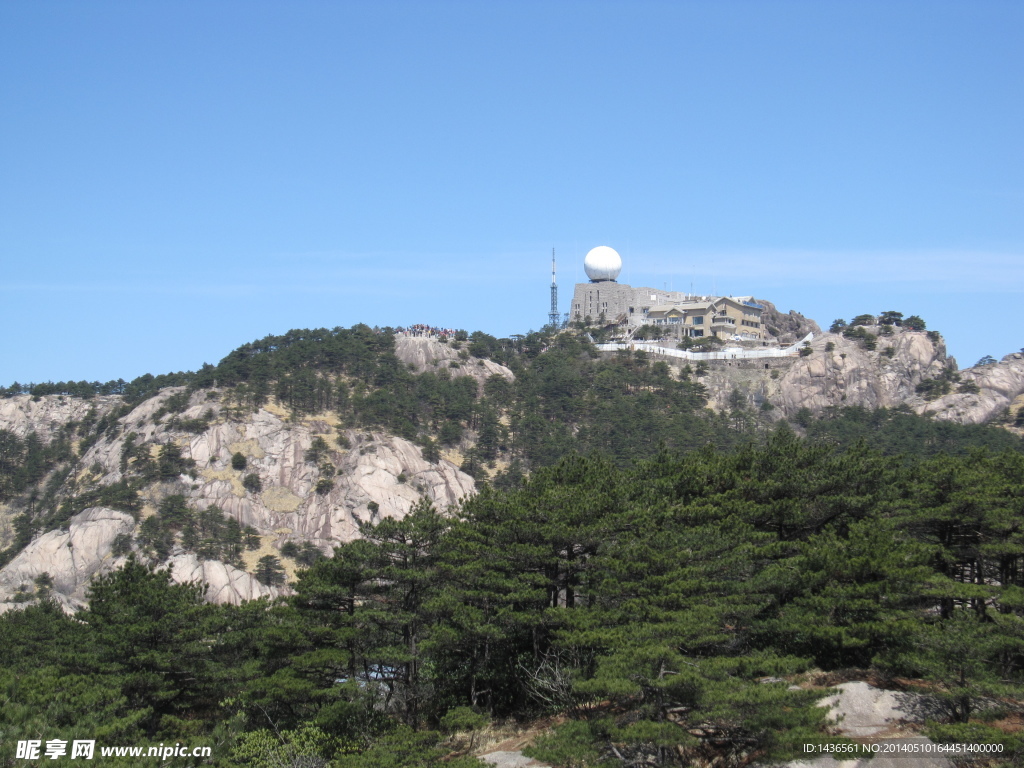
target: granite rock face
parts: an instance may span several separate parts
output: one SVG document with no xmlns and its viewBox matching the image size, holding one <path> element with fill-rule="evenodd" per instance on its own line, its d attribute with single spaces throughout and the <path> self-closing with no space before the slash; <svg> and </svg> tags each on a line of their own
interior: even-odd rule
<svg viewBox="0 0 1024 768">
<path fill-rule="evenodd" d="M 976 393 L 951 393 L 925 405 L 920 405 L 915 409 L 920 413 L 930 413 L 934 418 L 964 424 L 980 424 L 985 423 L 1000 415 L 1018 397 L 1024 393 L 1024 356 L 1020 352 L 1003 357 L 998 363 L 970 368 L 960 372 L 962 382 L 973 382 L 980 391 Z"/>
<path fill-rule="evenodd" d="M 35 578 L 48 574 L 53 583 L 52 594 L 69 612 L 85 606 L 89 583 L 97 576 L 120 567 L 126 559 L 112 555 L 113 542 L 120 535 L 130 535 L 136 527 L 134 518 L 127 513 L 100 507 L 85 510 L 72 518 L 67 529 L 47 532 L 33 541 L 0 572 L 0 612 L 19 605 L 13 599 L 21 591 L 35 592 Z M 237 604 L 245 600 L 282 594 L 282 590 L 263 585 L 248 573 L 218 561 L 201 561 L 192 553 L 177 553 L 161 567 L 170 568 L 174 583 L 202 582 L 207 585 L 207 599 L 212 602 Z"/>
<path fill-rule="evenodd" d="M 403 517 L 424 497 L 443 510 L 476 490 L 472 478 L 447 461 L 426 462 L 418 445 L 386 433 L 338 429 L 334 416 L 293 420 L 273 404 L 238 419 L 228 413 L 217 395 L 202 391 L 193 394 L 186 410 L 179 414 L 159 413 L 170 397 L 184 389 L 167 388 L 120 419 L 118 432 L 101 437 L 80 460 L 77 471 L 79 487 L 110 485 L 131 473 L 132 458 L 122 470 L 122 456 L 128 439 L 155 456 L 165 443 L 178 445 L 183 457 L 195 461 L 195 472 L 153 484 L 141 490 L 144 503 L 143 516 L 153 514 L 162 499 L 171 494 L 182 494 L 194 510 L 216 505 L 243 526 L 253 526 L 265 540 L 264 549 L 273 554 L 285 541 L 310 542 L 326 553 L 336 544 L 357 538 L 359 521 L 375 522 L 385 517 Z M 34 579 L 45 571 L 54 579 L 53 595 L 72 611 L 82 606 L 90 578 L 121 563 L 109 554 L 117 534 L 137 535 L 136 520 L 126 513 L 97 507 L 74 517 L 65 531 L 50 531 L 38 537 L 0 572 L 0 603 L 7 605 L 19 591 L 32 593 Z M 236 602 L 279 592 L 264 586 L 244 571 L 216 561 L 203 561 L 177 548 L 167 563 L 176 581 L 204 580 L 209 586 L 207 596 L 213 602 Z M 29 405 L 24 397 L 6 400 L 11 421 L 27 433 L 49 424 L 52 432 L 60 428 L 60 418 L 79 419 L 82 405 L 59 403 L 53 396 Z M 207 428 L 198 435 L 176 428 L 174 419 L 210 419 Z M 262 489 L 254 493 L 242 485 L 246 474 L 258 476 Z M 232 469 L 232 456 L 239 453 L 246 457 L 245 470 Z M 307 453 L 318 438 L 327 446 L 318 457 Z"/>
<path fill-rule="evenodd" d="M 395 355 L 404 363 L 417 372 L 447 370 L 453 378 L 461 376 L 469 376 L 475 379 L 481 384 L 494 374 L 511 381 L 515 379 L 511 370 L 490 360 L 471 357 L 465 351 L 467 345 L 463 344 L 459 349 L 455 349 L 451 343 L 442 343 L 435 338 L 398 335 L 395 339 Z"/>
<path fill-rule="evenodd" d="M 914 390 L 921 381 L 939 376 L 956 362 L 947 357 L 943 343 L 933 341 L 926 333 L 896 330 L 892 336 L 879 336 L 876 350 L 867 350 L 859 341 L 830 333 L 816 336 L 811 344 L 812 355 L 795 359 L 779 381 L 773 403 L 788 417 L 804 407 L 817 414 L 834 405 L 860 406 L 872 409 L 917 403 L 920 399 Z M 876 334 L 879 328 L 867 328 Z M 886 350 L 892 347 L 891 357 Z"/>
<path fill-rule="evenodd" d="M 918 413 L 961 424 L 983 424 L 999 416 L 1024 390 L 1024 355 L 1014 352 L 997 363 L 956 371 L 956 360 L 947 356 L 943 341 L 933 341 L 926 333 L 898 330 L 891 336 L 878 336 L 876 351 L 867 351 L 860 343 L 837 334 L 825 334 L 812 340 L 812 355 L 796 359 L 781 378 L 772 401 L 788 416 L 805 407 L 817 414 L 832 405 L 856 405 L 868 408 L 908 406 Z M 957 372 L 960 380 L 952 385 L 953 392 L 930 402 L 916 392 L 917 385 L 926 380 L 938 378 L 951 372 Z M 977 387 L 978 392 L 956 391 L 972 384 Z M 830 352 L 825 349 L 831 343 L 834 347 Z M 891 356 L 885 353 L 890 346 Z M 877 333 L 879 328 L 868 328 Z"/>
<path fill-rule="evenodd" d="M 149 500 L 154 506 L 169 492 L 184 494 L 195 509 L 215 504 L 244 526 L 251 525 L 260 532 L 313 543 L 323 548 L 358 537 L 358 520 L 375 521 L 382 517 L 404 517 L 423 496 L 442 510 L 474 492 L 473 479 L 445 460 L 432 463 L 423 459 L 421 448 L 406 440 L 386 433 L 336 429 L 325 417 L 290 421 L 283 411 L 272 406 L 259 410 L 240 421 L 226 417 L 220 404 L 202 392 L 193 395 L 193 404 L 180 415 L 187 419 L 213 412 L 213 421 L 200 435 L 168 430 L 165 416 L 158 425 L 151 419 L 163 401 L 177 390 L 169 389 L 142 404 L 124 418 L 124 431 L 114 439 L 98 441 L 81 460 L 85 466 L 101 465 L 105 473 L 100 483 L 107 484 L 121 480 L 120 459 L 127 435 L 136 433 L 135 442 L 155 446 L 172 441 L 181 447 L 182 455 L 196 462 L 196 478 L 183 475 L 174 483 L 153 489 Z M 307 453 L 318 437 L 329 447 L 319 461 L 307 460 Z M 242 485 L 245 475 L 257 475 L 263 490 L 253 494 Z M 232 470 L 231 459 L 236 452 L 246 457 L 246 469 Z M 317 490 L 319 480 L 332 481 L 329 490 Z"/>
<path fill-rule="evenodd" d="M 121 397 L 116 395 L 102 396 L 86 399 L 64 396 L 48 395 L 36 399 L 29 395 L 20 395 L 8 398 L 0 398 L 0 428 L 10 431 L 22 438 L 34 431 L 44 443 L 51 441 L 63 426 L 73 421 L 82 421 L 94 408 L 98 417 L 103 415 L 121 403 Z"/>
<path fill-rule="evenodd" d="M 882 335 L 879 326 L 864 329 L 877 335 L 876 349 L 868 351 L 860 341 L 828 332 L 812 339 L 808 356 L 731 361 L 711 361 L 709 370 L 699 379 L 707 388 L 709 405 L 716 410 L 727 410 L 736 391 L 754 409 L 768 402 L 779 416 L 790 417 L 805 408 L 817 416 L 832 406 L 858 406 L 870 409 L 906 406 L 923 415 L 963 424 L 982 424 L 996 419 L 1024 393 L 1024 353 L 1009 354 L 997 363 L 957 371 L 955 358 L 947 356 L 944 341 L 934 335 L 894 328 L 891 335 Z M 953 392 L 930 402 L 917 392 L 918 385 L 927 380 L 947 377 L 956 372 L 960 379 L 951 383 Z M 972 384 L 978 388 L 977 393 L 957 389 L 970 389 Z"/>
<path fill-rule="evenodd" d="M 117 563 L 111 552 L 114 540 L 120 534 L 129 534 L 135 529 L 135 519 L 127 513 L 102 507 L 93 507 L 85 510 L 72 518 L 66 528 L 45 533 L 34 540 L 0 571 L 0 609 L 11 606 L 13 597 L 21 590 L 33 591 L 35 578 L 48 573 L 53 582 L 53 595 L 68 609 L 74 610 L 84 605 L 88 584 L 95 575 L 116 567 Z"/>
<path fill-rule="evenodd" d="M 219 604 L 238 604 L 244 601 L 264 597 L 274 597 L 283 594 L 285 590 L 264 585 L 249 573 L 228 564 L 213 560 L 199 560 L 194 553 L 183 553 L 170 557 L 165 566 L 170 569 L 173 581 L 177 583 L 187 583 L 194 582 L 203 583 L 207 585 L 206 600 Z"/>
</svg>

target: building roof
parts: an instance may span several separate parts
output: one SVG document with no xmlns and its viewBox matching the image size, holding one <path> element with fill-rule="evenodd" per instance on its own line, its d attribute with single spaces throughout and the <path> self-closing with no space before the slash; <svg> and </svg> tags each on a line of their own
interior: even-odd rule
<svg viewBox="0 0 1024 768">
<path fill-rule="evenodd" d="M 657 313 L 661 314 L 670 312 L 674 310 L 682 315 L 685 311 L 685 307 L 677 305 L 658 305 L 650 307 L 648 314 L 652 314 Z"/>
<path fill-rule="evenodd" d="M 717 301 L 710 301 L 705 300 L 701 301 L 686 301 L 678 303 L 674 305 L 684 310 L 701 310 L 706 309 L 714 305 Z"/>
<path fill-rule="evenodd" d="M 751 300 L 751 297 L 722 297 L 722 299 L 743 307 L 748 310 L 753 309 L 759 311 L 763 310 L 764 307 Z"/>
</svg>

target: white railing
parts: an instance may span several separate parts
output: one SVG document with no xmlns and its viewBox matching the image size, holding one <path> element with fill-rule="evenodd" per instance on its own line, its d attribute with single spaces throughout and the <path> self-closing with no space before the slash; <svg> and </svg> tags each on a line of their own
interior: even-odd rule
<svg viewBox="0 0 1024 768">
<path fill-rule="evenodd" d="M 692 360 L 719 360 L 773 358 L 786 357 L 798 355 L 801 347 L 813 339 L 813 333 L 809 333 L 803 339 L 788 347 L 777 348 L 750 349 L 734 347 L 726 347 L 720 350 L 711 352 L 695 352 L 660 346 L 658 342 L 648 342 L 636 341 L 625 343 L 615 343 L 595 344 L 596 348 L 601 351 L 616 351 L 623 350 L 642 351 L 653 354 Z"/>
</svg>

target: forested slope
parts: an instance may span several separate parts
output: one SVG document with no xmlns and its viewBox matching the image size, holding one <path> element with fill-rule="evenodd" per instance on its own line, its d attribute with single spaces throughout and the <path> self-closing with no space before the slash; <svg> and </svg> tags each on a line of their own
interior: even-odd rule
<svg viewBox="0 0 1024 768">
<path fill-rule="evenodd" d="M 1 760 L 8 765 L 13 741 L 37 733 L 63 739 L 87 732 L 112 743 L 178 742 L 212 745 L 217 765 L 301 764 L 347 766 L 464 765 L 441 758 L 468 740 L 440 741 L 446 731 L 481 727 L 490 719 L 561 713 L 566 719 L 533 753 L 554 765 L 688 764 L 717 757 L 725 766 L 791 755 L 800 743 L 828 737 L 822 709 L 813 706 L 825 689 L 789 687 L 815 669 L 873 668 L 875 676 L 917 680 L 939 703 L 949 725 L 930 731 L 935 737 L 1019 743 L 991 724 L 1015 708 L 1021 684 L 1024 533 L 1023 457 L 1017 452 L 897 461 L 859 445 L 847 450 L 809 444 L 783 426 L 760 447 L 659 453 L 629 469 L 599 458 L 569 458 L 536 472 L 516 490 L 486 489 L 446 516 L 425 503 L 403 519 L 364 525 L 363 538 L 344 544 L 300 574 L 291 600 L 220 607 L 203 603 L 201 589 L 173 583 L 136 560 L 93 583 L 89 608 L 73 619 L 44 604 L 0 617 Z"/>
<path fill-rule="evenodd" d="M 570 454 L 599 455 L 623 469 L 664 449 L 685 452 L 708 446 L 726 449 L 763 441 L 780 415 L 765 402 L 758 406 L 736 389 L 717 410 L 708 409 L 708 366 L 674 368 L 632 351 L 603 356 L 576 332 L 538 333 L 501 341 L 480 332 L 441 339 L 398 337 L 388 329 L 299 330 L 247 344 L 198 371 L 101 384 L 74 382 L 8 388 L 0 409 L 9 415 L 0 430 L 0 557 L 10 562 L 35 538 L 48 557 L 27 556 L 0 575 L 0 588 L 9 600 L 33 600 L 35 579 L 48 575 L 69 605 L 80 605 L 89 579 L 134 553 L 154 562 L 177 561 L 179 576 L 220 574 L 214 590 L 225 599 L 244 599 L 293 576 L 296 569 L 358 534 L 358 522 L 404 515 L 424 496 L 443 509 L 477 487 L 515 488 L 530 474 Z M 834 408 L 816 417 L 806 409 L 792 416 L 792 425 L 815 441 L 846 446 L 861 439 L 893 456 L 964 452 L 971 447 L 1020 450 L 1021 439 L 1003 430 L 935 422 L 902 410 Z M 59 548 L 69 526 L 94 544 L 93 562 Z M 123 535 L 114 511 L 131 515 L 136 528 Z"/>
<path fill-rule="evenodd" d="M 198 371 L 101 384 L 67 382 L 6 389 L 7 426 L 0 430 L 0 512 L 9 522 L 0 585 L 14 601 L 0 619 L 0 762 L 9 765 L 18 739 L 95 736 L 106 744 L 177 742 L 212 748 L 211 765 L 469 766 L 470 733 L 494 722 L 554 717 L 562 724 L 536 741 L 535 754 L 554 766 L 740 764 L 787 757 L 805 740 L 834 738 L 815 702 L 827 691 L 812 684 L 828 672 L 920 685 L 936 698 L 943 725 L 928 726 L 934 738 L 994 740 L 1016 750 L 1018 738 L 994 726 L 1016 711 L 1020 678 L 1024 506 L 1022 440 L 1005 429 L 933 421 L 904 408 L 798 410 L 788 419 L 737 389 L 709 409 L 709 366 L 674 367 L 634 351 L 602 356 L 578 333 L 539 333 L 502 341 L 481 333 L 418 341 L 403 353 L 390 330 L 360 327 L 293 332 L 248 344 Z"/>
</svg>

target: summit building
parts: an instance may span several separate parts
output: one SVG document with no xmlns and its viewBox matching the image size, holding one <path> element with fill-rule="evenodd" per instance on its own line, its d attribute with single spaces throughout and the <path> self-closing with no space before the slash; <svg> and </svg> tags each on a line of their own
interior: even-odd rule
<svg viewBox="0 0 1024 768">
<path fill-rule="evenodd" d="M 569 316 L 571 320 L 603 325 L 617 325 L 628 331 L 647 325 L 664 328 L 665 336 L 697 338 L 715 336 L 723 340 L 764 343 L 767 337 L 762 322 L 762 307 L 751 297 L 696 296 L 691 294 L 645 287 L 635 287 L 616 282 L 622 266 L 621 256 L 609 246 L 598 246 L 587 253 L 584 266 L 589 282 L 576 284 Z"/>
</svg>

